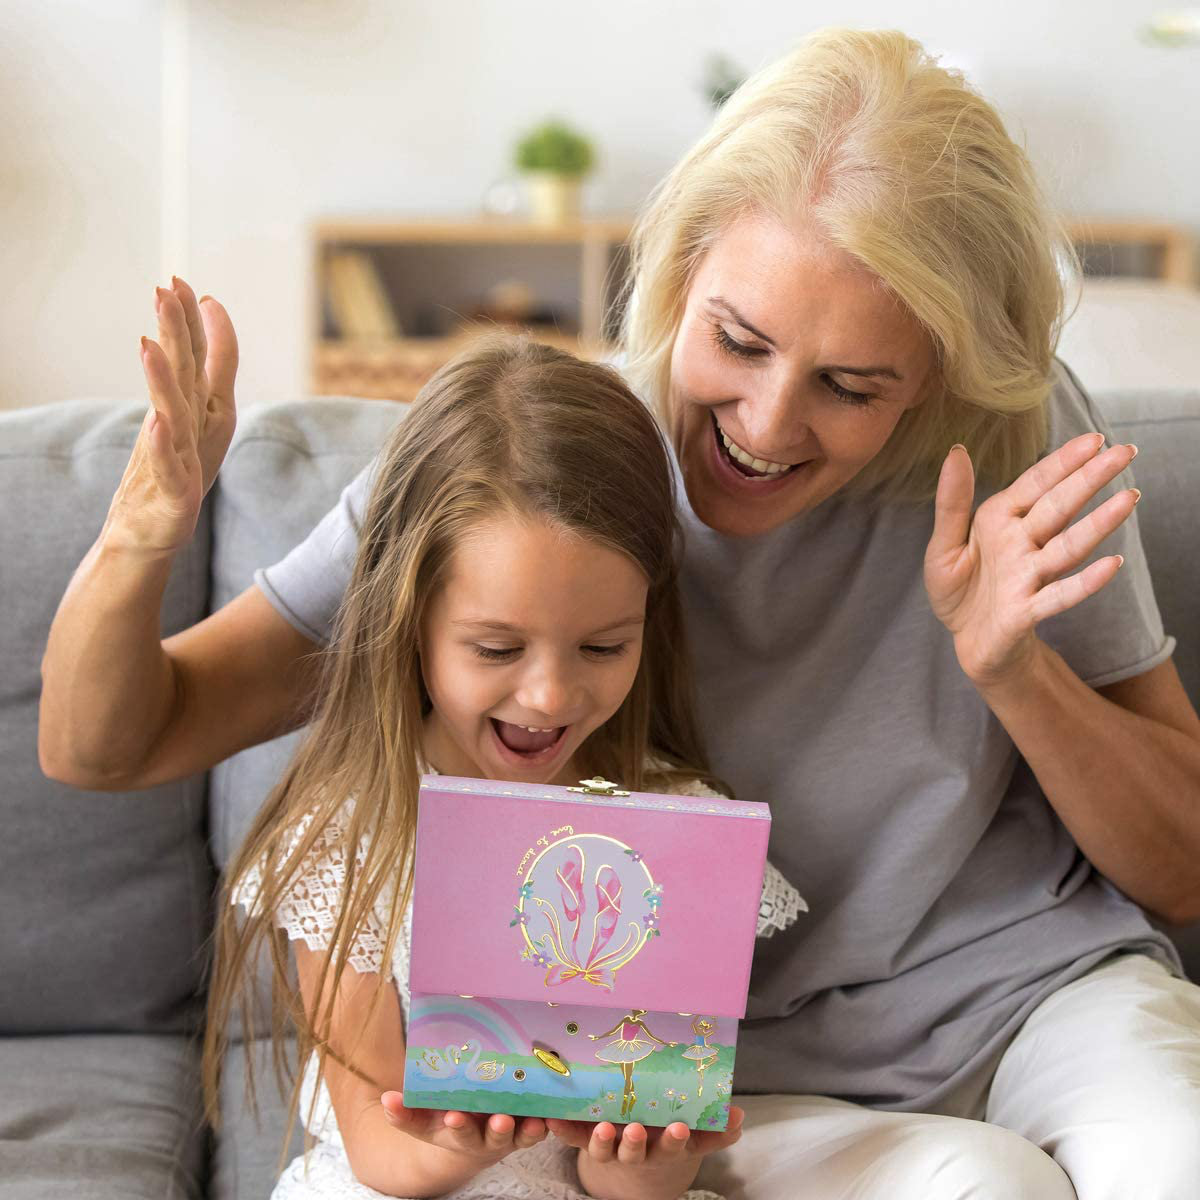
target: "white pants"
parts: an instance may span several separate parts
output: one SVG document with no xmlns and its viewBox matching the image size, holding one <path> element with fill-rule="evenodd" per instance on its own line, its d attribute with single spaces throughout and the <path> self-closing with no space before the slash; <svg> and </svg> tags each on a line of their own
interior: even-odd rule
<svg viewBox="0 0 1200 1200">
<path fill-rule="evenodd" d="M 746 1113 L 744 1134 L 736 1145 L 707 1159 L 695 1184 L 741 1200 L 1200 1200 L 1200 987 L 1173 977 L 1163 966 L 1145 956 L 1125 955 L 1108 962 L 1050 996 L 1032 1013 L 1002 1055 L 990 1081 L 980 1080 L 977 1120 L 943 1115 L 884 1112 L 826 1098 L 782 1095 L 737 1096 Z"/>
</svg>

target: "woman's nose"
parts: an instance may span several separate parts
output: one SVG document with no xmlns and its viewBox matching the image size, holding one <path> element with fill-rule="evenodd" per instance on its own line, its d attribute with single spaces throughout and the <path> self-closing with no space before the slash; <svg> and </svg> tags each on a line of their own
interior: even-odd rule
<svg viewBox="0 0 1200 1200">
<path fill-rule="evenodd" d="M 785 378 L 766 382 L 739 403 L 738 418 L 749 446 L 743 448 L 769 461 L 785 461 L 808 439 L 808 425 L 805 411 L 806 405 L 796 381 Z"/>
</svg>

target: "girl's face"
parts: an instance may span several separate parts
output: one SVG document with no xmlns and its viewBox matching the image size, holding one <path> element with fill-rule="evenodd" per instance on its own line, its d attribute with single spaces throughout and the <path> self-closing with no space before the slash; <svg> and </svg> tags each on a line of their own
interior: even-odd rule
<svg viewBox="0 0 1200 1200">
<path fill-rule="evenodd" d="M 454 550 L 444 585 L 428 609 L 421 634 L 422 675 L 433 706 L 425 725 L 425 756 L 443 774 L 537 783 L 578 781 L 571 761 L 586 738 L 616 712 L 632 687 L 640 660 L 648 584 L 643 572 L 626 556 L 537 518 L 519 519 L 502 514 L 478 523 Z"/>
<path fill-rule="evenodd" d="M 920 403 L 935 364 L 931 341 L 917 321 L 869 271 L 804 225 L 790 228 L 764 216 L 746 216 L 722 233 L 695 272 L 673 351 L 670 390 L 673 433 L 690 502 L 700 519 L 719 532 L 741 536 L 765 532 L 812 508 L 844 486 L 878 454 L 904 412 Z"/>
</svg>

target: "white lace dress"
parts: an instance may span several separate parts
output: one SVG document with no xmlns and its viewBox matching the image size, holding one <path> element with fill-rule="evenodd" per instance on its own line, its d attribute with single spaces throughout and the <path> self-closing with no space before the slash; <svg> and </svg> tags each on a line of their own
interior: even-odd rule
<svg viewBox="0 0 1200 1200">
<path fill-rule="evenodd" d="M 285 1169 L 272 1193 L 272 1200 L 378 1200 L 385 1195 L 359 1182 L 352 1173 L 325 1082 L 316 1083 L 316 1055 L 307 1064 L 301 1086 L 300 1114 L 316 1144 Z M 449 1200 L 586 1200 L 576 1169 L 577 1151 L 551 1135 L 535 1146 L 515 1151 L 445 1197 Z M 298 881 L 274 917 L 291 940 L 303 939 L 311 951 L 328 950 L 345 877 L 345 847 L 332 828 L 314 851 L 313 865 Z M 409 948 L 411 941 L 411 904 L 406 911 L 390 964 L 383 963 L 384 919 L 391 897 L 381 896 L 373 918 L 357 935 L 348 963 L 361 973 L 381 973 L 395 981 L 407 1029 L 409 1010 Z M 768 937 L 792 924 L 807 907 L 794 887 L 769 861 L 766 867 L 756 934 Z M 251 871 L 236 891 L 233 902 L 254 911 L 262 879 Z M 717 798 L 719 794 L 697 781 L 669 789 L 676 794 Z M 684 1200 L 722 1200 L 715 1193 L 695 1188 L 684 1194 Z M 297 841 L 308 826 L 302 821 L 295 834 Z"/>
</svg>

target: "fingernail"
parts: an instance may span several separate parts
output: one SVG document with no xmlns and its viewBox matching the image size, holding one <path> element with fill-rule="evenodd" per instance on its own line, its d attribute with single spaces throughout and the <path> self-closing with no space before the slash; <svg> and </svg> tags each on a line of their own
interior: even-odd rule
<svg viewBox="0 0 1200 1200">
<path fill-rule="evenodd" d="M 1134 497 L 1134 501 L 1135 507 L 1139 503 L 1142 496 L 1140 489 L 1134 488 L 1130 490 Z"/>
<path fill-rule="evenodd" d="M 148 352 L 148 339 L 143 335 L 140 340 L 141 353 L 144 357 Z"/>
<path fill-rule="evenodd" d="M 156 287 L 156 313 L 160 311 L 163 299 L 166 294 L 166 290 L 160 287 Z"/>
<path fill-rule="evenodd" d="M 1131 460 L 1137 457 L 1139 452 L 1138 447 L 1134 444 L 1128 444 L 1128 447 L 1131 451 Z"/>
<path fill-rule="evenodd" d="M 171 283 L 172 289 L 178 291 L 180 281 L 176 275 L 172 275 L 171 279 Z"/>
<path fill-rule="evenodd" d="M 206 294 L 200 298 L 198 303 L 202 305 L 202 304 L 213 299 L 210 295 Z"/>
<path fill-rule="evenodd" d="M 1125 561 L 1124 556 L 1118 555 L 1117 558 L 1117 566 L 1119 570 L 1122 567 Z"/>
<path fill-rule="evenodd" d="M 955 443 L 951 448 L 951 452 L 957 449 L 964 450 L 965 452 L 966 448 L 962 443 Z"/>
</svg>

